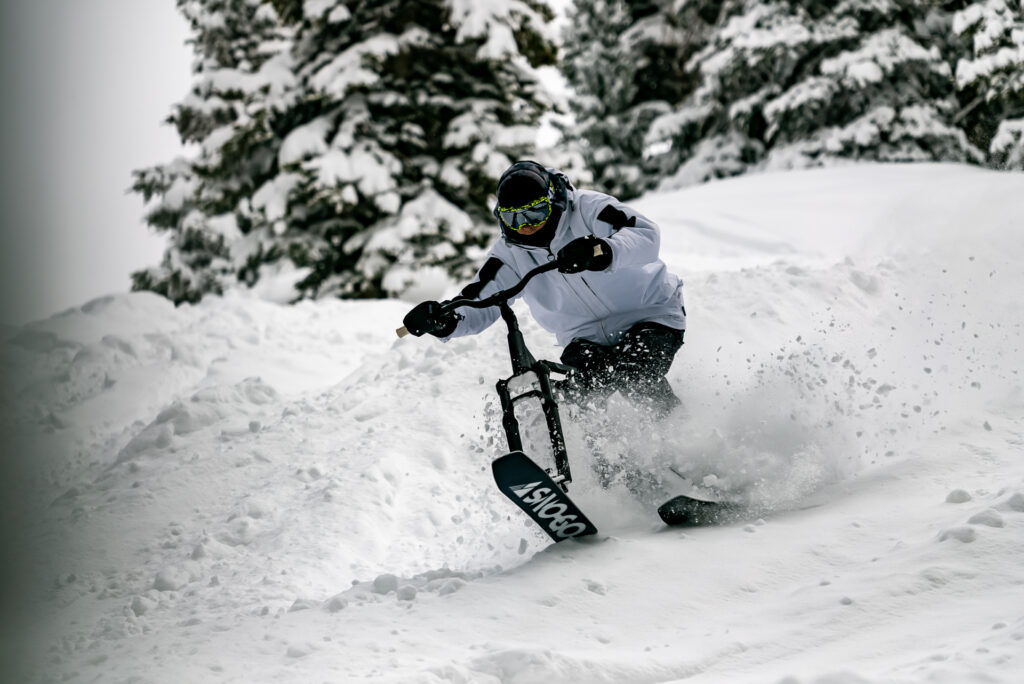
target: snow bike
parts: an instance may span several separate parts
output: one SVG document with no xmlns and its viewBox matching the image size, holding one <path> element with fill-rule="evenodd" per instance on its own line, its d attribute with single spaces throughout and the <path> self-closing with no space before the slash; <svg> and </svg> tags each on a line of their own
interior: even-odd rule
<svg viewBox="0 0 1024 684">
<path fill-rule="evenodd" d="M 447 313 L 465 307 L 482 309 L 497 305 L 508 330 L 507 338 L 513 374 L 509 378 L 498 381 L 496 387 L 502 410 L 502 423 L 510 452 L 492 461 L 492 472 L 499 490 L 528 515 L 556 542 L 571 538 L 595 534 L 598 530 L 568 496 L 568 485 L 573 480 L 555 393 L 557 388 L 574 369 L 560 363 L 536 359 L 527 347 L 509 302 L 521 293 L 533 278 L 558 268 L 558 261 L 551 261 L 528 272 L 516 285 L 483 299 L 461 297 L 441 303 Z M 721 518 L 721 503 L 714 495 L 691 483 L 681 474 L 672 469 L 682 482 L 675 488 L 678 493 L 658 508 L 659 516 L 669 525 L 715 523 Z M 538 399 L 547 427 L 554 469 L 543 468 L 526 455 L 515 409 L 516 404 L 527 399 Z M 400 338 L 409 332 L 403 327 L 396 331 Z M 595 256 L 599 256 L 601 247 L 595 246 Z M 553 373 L 563 379 L 552 378 Z"/>
</svg>

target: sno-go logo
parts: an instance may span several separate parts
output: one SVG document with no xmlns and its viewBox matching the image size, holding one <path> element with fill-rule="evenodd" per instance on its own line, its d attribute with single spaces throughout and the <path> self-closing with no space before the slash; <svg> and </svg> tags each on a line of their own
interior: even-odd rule
<svg viewBox="0 0 1024 684">
<path fill-rule="evenodd" d="M 559 492 L 547 486 L 541 486 L 541 481 L 527 484 L 512 486 L 511 490 L 529 507 L 538 521 L 546 525 L 554 534 L 563 539 L 582 534 L 587 528 L 586 524 L 578 520 L 579 516 L 573 513 L 568 513 L 570 507 L 565 503 L 559 500 Z"/>
</svg>

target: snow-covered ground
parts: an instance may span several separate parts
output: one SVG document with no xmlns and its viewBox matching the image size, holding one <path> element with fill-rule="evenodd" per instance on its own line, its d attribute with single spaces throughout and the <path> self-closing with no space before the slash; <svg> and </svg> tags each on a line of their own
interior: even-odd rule
<svg viewBox="0 0 1024 684">
<path fill-rule="evenodd" d="M 492 485 L 488 462 L 505 450 L 492 385 L 508 368 L 501 327 L 448 344 L 393 335 L 409 303 L 324 301 L 287 307 L 232 295 L 177 309 L 154 295 L 137 293 L 101 299 L 23 329 L 3 331 L 4 415 L 13 495 L 4 499 L 6 576 L 22 600 L 11 599 L 3 645 L 26 662 L 8 681 L 137 682 L 785 682 L 789 684 L 1024 682 L 1024 303 L 1024 176 L 949 165 L 865 166 L 755 176 L 644 198 L 635 205 L 663 226 L 663 257 L 686 281 L 690 330 L 669 377 L 686 406 L 653 430 L 622 400 L 603 419 L 584 415 L 567 427 L 578 501 L 602 530 L 599 538 L 553 546 Z M 605 453 L 643 464 L 666 460 L 751 500 L 750 516 L 719 527 L 669 529 L 623 488 L 599 489 L 588 467 L 587 430 Z M 527 340 L 540 356 L 557 357 L 553 339 L 522 315 Z"/>
</svg>

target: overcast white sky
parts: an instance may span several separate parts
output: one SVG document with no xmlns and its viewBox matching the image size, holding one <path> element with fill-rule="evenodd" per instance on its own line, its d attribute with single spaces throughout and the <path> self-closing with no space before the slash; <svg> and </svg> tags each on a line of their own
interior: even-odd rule
<svg viewBox="0 0 1024 684">
<path fill-rule="evenodd" d="M 163 243 L 144 223 L 142 198 L 126 193 L 133 169 L 168 161 L 181 152 L 175 130 L 162 122 L 187 91 L 190 79 L 191 49 L 184 44 L 189 28 L 171 0 L 15 0 L 2 9 L 3 123 L 3 205 L 0 209 L 4 245 L 0 284 L 4 295 L 0 321 L 18 324 L 43 317 L 102 295 L 129 290 L 131 271 L 159 261 Z"/>
</svg>

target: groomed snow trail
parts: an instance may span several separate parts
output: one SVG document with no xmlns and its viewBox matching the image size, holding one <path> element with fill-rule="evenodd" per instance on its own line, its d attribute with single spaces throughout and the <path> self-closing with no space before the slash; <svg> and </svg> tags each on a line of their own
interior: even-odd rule
<svg viewBox="0 0 1024 684">
<path fill-rule="evenodd" d="M 4 639 L 32 656 L 17 681 L 126 682 L 771 682 L 833 684 L 1024 682 L 1024 393 L 1023 389 L 1024 177 L 950 165 L 864 166 L 748 177 L 644 198 L 635 205 L 663 226 L 662 256 L 685 280 L 690 329 L 670 376 L 686 407 L 653 429 L 625 401 L 613 401 L 606 417 L 567 420 L 576 498 L 601 529 L 599 538 L 553 546 L 492 486 L 488 462 L 505 450 L 492 385 L 509 372 L 502 329 L 450 343 L 393 337 L 408 303 L 327 301 L 284 307 L 235 295 L 177 309 L 152 294 L 117 295 L 5 334 L 1 359 L 12 380 L 5 412 L 28 503 L 8 511 L 14 533 L 7 550 L 30 567 L 19 629 Z M 604 454 L 653 465 L 665 461 L 751 498 L 751 515 L 719 527 L 666 529 L 651 509 L 618 487 L 602 491 L 588 467 L 585 433 L 596 434 Z M 557 358 L 555 343 L 520 308 L 525 335 L 535 354 Z"/>
</svg>

